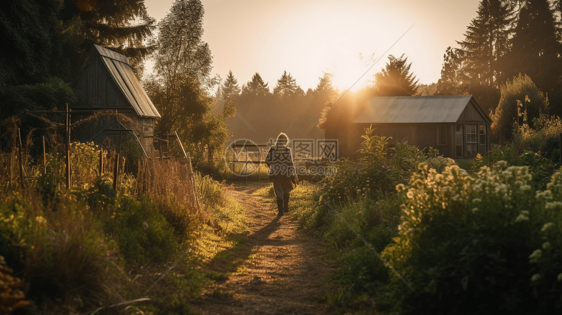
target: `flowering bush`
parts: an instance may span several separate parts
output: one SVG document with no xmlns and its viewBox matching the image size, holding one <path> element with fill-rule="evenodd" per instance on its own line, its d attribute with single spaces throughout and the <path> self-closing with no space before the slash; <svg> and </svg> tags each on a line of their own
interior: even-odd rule
<svg viewBox="0 0 562 315">
<path fill-rule="evenodd" d="M 522 314 L 536 313 L 549 314 L 559 313 L 562 308 L 562 269 L 560 253 L 562 218 L 562 171 L 557 171 L 545 191 L 536 191 L 533 176 L 527 167 L 508 166 L 504 160 L 491 167 L 484 166 L 472 176 L 452 163 L 440 174 L 423 163 L 412 177 L 408 188 L 398 184 L 397 190 L 406 195 L 398 237 L 384 250 L 383 255 L 388 261 L 412 286 L 413 292 L 395 276 L 390 294 L 394 301 L 399 301 L 401 314 L 417 313 L 422 308 L 428 313 L 499 313 Z"/>
</svg>

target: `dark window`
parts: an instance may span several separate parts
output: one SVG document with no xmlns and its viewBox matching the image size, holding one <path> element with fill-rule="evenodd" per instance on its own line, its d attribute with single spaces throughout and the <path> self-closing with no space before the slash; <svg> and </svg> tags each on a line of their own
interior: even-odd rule
<svg viewBox="0 0 562 315">
<path fill-rule="evenodd" d="M 466 125 L 466 145 L 467 155 L 471 156 L 475 156 L 477 153 L 477 146 L 478 142 L 477 133 L 477 125 Z"/>
<path fill-rule="evenodd" d="M 484 145 L 486 145 L 486 125 L 479 125 L 479 144 Z"/>
<path fill-rule="evenodd" d="M 461 125 L 456 125 L 455 128 L 455 138 L 456 152 L 456 156 L 463 156 L 463 126 Z"/>
<path fill-rule="evenodd" d="M 437 131 L 437 145 L 446 145 L 447 143 L 447 126 L 438 126 Z"/>
</svg>

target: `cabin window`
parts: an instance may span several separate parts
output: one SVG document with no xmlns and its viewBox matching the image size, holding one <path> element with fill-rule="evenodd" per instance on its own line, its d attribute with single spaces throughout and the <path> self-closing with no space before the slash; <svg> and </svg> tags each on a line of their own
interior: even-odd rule
<svg viewBox="0 0 562 315">
<path fill-rule="evenodd" d="M 484 145 L 486 145 L 486 125 L 479 125 L 479 144 Z"/>
<path fill-rule="evenodd" d="M 466 141 L 467 155 L 471 156 L 475 156 L 477 153 L 478 140 L 477 133 L 477 125 L 466 125 Z"/>
<path fill-rule="evenodd" d="M 462 156 L 463 154 L 463 126 L 461 125 L 456 125 L 455 128 L 455 138 L 456 152 L 456 156 Z"/>
<path fill-rule="evenodd" d="M 438 126 L 437 131 L 437 145 L 446 145 L 447 143 L 447 126 Z"/>
</svg>

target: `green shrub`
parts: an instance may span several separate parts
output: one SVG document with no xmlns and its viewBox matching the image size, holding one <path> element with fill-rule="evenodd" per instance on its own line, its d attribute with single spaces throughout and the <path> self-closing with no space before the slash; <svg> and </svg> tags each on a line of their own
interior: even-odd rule
<svg viewBox="0 0 562 315">
<path fill-rule="evenodd" d="M 501 89 L 501 97 L 498 105 L 491 117 L 493 122 L 491 127 L 492 129 L 492 136 L 495 142 L 511 140 L 513 136 L 514 127 L 514 123 L 520 119 L 518 112 L 518 101 L 522 103 L 526 112 L 527 118 L 533 128 L 533 118 L 537 118 L 542 114 L 546 114 L 549 106 L 548 98 L 541 92 L 527 75 L 520 75 L 514 78 L 512 82 L 507 82 Z"/>
<path fill-rule="evenodd" d="M 178 253 L 180 245 L 174 235 L 174 230 L 158 210 L 155 205 L 151 203 L 149 199 L 138 201 L 128 197 L 121 197 L 105 223 L 105 231 L 117 238 L 120 251 L 127 263 L 133 266 L 141 266 L 150 262 L 157 263 L 162 263 L 168 261 Z"/>
<path fill-rule="evenodd" d="M 550 314 L 559 313 L 562 308 L 561 298 L 562 284 L 557 277 L 562 271 L 562 266 L 554 262 L 558 257 L 546 260 L 544 269 L 539 268 L 542 257 L 534 251 L 540 248 L 551 248 L 545 242 L 543 230 L 546 223 L 552 222 L 552 231 L 559 231 L 561 226 L 559 220 L 562 203 L 558 202 L 562 196 L 561 184 L 562 174 L 558 171 L 545 192 L 536 191 L 528 167 L 507 167 L 506 161 L 500 161 L 491 168 L 484 166 L 477 174 L 470 176 L 456 165 L 448 166 L 441 175 L 421 163 L 418 172 L 413 175 L 408 189 L 401 185 L 396 187 L 409 199 L 402 205 L 403 213 L 398 235 L 382 254 L 389 262 L 409 283 L 416 291 L 412 291 L 393 275 L 390 295 L 402 314 L 417 314 L 421 308 L 427 313 Z"/>
<path fill-rule="evenodd" d="M 200 203 L 204 205 L 209 207 L 218 206 L 222 206 L 223 202 L 222 193 L 223 187 L 220 183 L 216 181 L 211 177 L 207 175 L 203 175 L 197 171 L 195 174 L 195 180 L 196 188 Z"/>
</svg>

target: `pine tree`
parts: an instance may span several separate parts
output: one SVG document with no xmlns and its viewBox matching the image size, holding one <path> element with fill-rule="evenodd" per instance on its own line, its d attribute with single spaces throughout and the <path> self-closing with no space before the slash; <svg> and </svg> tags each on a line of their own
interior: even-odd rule
<svg viewBox="0 0 562 315">
<path fill-rule="evenodd" d="M 417 90 L 418 81 L 412 72 L 410 74 L 411 63 L 407 64 L 407 58 L 402 54 L 398 59 L 392 55 L 387 56 L 389 60 L 384 68 L 380 72 L 375 75 L 375 94 L 378 96 L 410 96 L 415 94 Z"/>
<path fill-rule="evenodd" d="M 86 1 L 64 0 L 64 7 L 61 13 L 61 18 L 68 30 L 77 27 L 84 37 L 80 49 L 85 52 L 94 43 L 111 49 L 128 56 L 138 75 L 142 72 L 142 62 L 147 55 L 154 50 L 154 46 L 147 44 L 152 37 L 156 21 L 148 15 L 144 0 L 108 0 Z"/>
<path fill-rule="evenodd" d="M 329 73 L 325 73 L 323 77 L 319 77 L 319 81 L 315 89 L 314 88 L 314 92 L 319 94 L 330 93 L 335 93 L 335 89 L 332 84 L 332 79 L 333 75 Z"/>
<path fill-rule="evenodd" d="M 528 0 L 521 7 L 514 36 L 512 40 L 512 47 L 509 57 L 509 62 L 510 66 L 509 77 L 513 77 L 519 74 L 527 74 L 536 84 L 539 89 L 550 95 L 556 90 L 562 73 L 559 55 L 561 51 L 559 42 L 557 40 L 554 16 L 548 0 Z"/>
<path fill-rule="evenodd" d="M 242 88 L 242 94 L 247 95 L 252 95 L 261 96 L 270 94 L 268 83 L 265 83 L 259 74 L 259 73 L 256 72 L 253 76 L 251 80 L 252 81 L 247 82 Z"/>
<path fill-rule="evenodd" d="M 55 41 L 58 33 L 58 15 L 62 6 L 58 0 L 19 0 L 17 1 L 0 1 L 0 88 L 9 85 L 32 84 L 40 82 L 50 75 L 53 58 L 52 54 L 57 45 Z"/>
<path fill-rule="evenodd" d="M 223 84 L 221 88 L 221 95 L 224 100 L 228 100 L 233 98 L 234 97 L 239 95 L 241 91 L 237 81 L 233 75 L 232 71 L 229 71 L 229 73 Z"/>
<path fill-rule="evenodd" d="M 296 80 L 293 78 L 291 74 L 284 70 L 284 72 L 280 79 L 278 79 L 276 87 L 274 89 L 274 94 L 280 96 L 285 97 L 289 97 L 297 94 L 304 94 L 304 91 L 296 84 Z"/>
<path fill-rule="evenodd" d="M 464 59 L 463 71 L 472 87 L 484 86 L 499 89 L 499 86 L 505 78 L 503 60 L 508 50 L 509 37 L 511 33 L 510 26 L 513 22 L 514 16 L 512 6 L 510 2 L 503 0 L 483 0 L 480 4 L 477 12 L 478 16 L 472 20 L 465 35 L 466 37 L 464 41 L 458 42 L 461 47 L 460 52 Z"/>
</svg>

